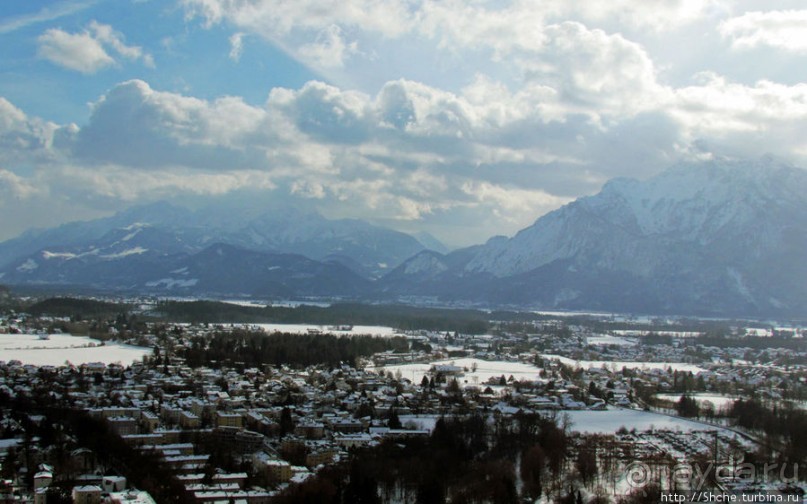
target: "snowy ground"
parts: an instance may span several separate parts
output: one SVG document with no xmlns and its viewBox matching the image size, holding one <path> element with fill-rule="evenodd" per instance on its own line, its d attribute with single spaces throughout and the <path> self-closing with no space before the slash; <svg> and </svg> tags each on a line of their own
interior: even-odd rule
<svg viewBox="0 0 807 504">
<path fill-rule="evenodd" d="M 304 324 L 250 324 L 249 327 L 259 327 L 268 333 L 279 332 L 295 334 L 306 334 L 311 330 L 315 330 L 336 335 L 368 335 L 386 337 L 392 337 L 400 334 L 391 327 L 381 326 L 354 326 L 350 331 L 343 331 L 331 329 L 326 325 Z"/>
<path fill-rule="evenodd" d="M 688 338 L 697 337 L 704 334 L 700 332 L 686 331 L 658 331 L 636 330 L 614 330 L 613 333 L 620 336 L 630 336 L 641 337 L 646 335 L 649 333 L 656 335 L 670 336 L 674 338 Z"/>
<path fill-rule="evenodd" d="M 380 368 L 369 368 L 372 370 L 396 373 L 400 371 L 403 378 L 409 379 L 414 383 L 419 383 L 433 365 L 451 365 L 468 369 L 457 380 L 468 386 L 479 385 L 487 382 L 491 377 L 498 378 L 504 375 L 507 380 L 512 375 L 516 381 L 525 380 L 535 381 L 540 380 L 539 376 L 540 368 L 520 362 L 498 361 L 492 361 L 470 358 L 435 361 L 428 363 L 422 363 L 387 366 Z M 476 371 L 472 370 L 476 364 Z"/>
<path fill-rule="evenodd" d="M 705 371 L 704 369 L 694 364 L 661 362 L 643 362 L 621 361 L 599 361 L 577 360 L 559 355 L 549 354 L 542 354 L 542 357 L 551 360 L 558 360 L 566 365 L 588 369 L 597 368 L 606 368 L 613 371 L 621 371 L 623 368 L 644 370 L 657 369 L 667 370 L 669 367 L 674 371 L 680 371 L 691 372 L 695 374 Z"/>
<path fill-rule="evenodd" d="M 418 430 L 424 430 L 433 431 L 437 421 L 440 418 L 439 415 L 400 415 L 399 419 L 404 428 L 414 428 Z"/>
<path fill-rule="evenodd" d="M 571 430 L 580 432 L 597 433 L 614 433 L 622 427 L 631 430 L 635 427 L 638 432 L 650 429 L 665 429 L 686 431 L 701 430 L 712 428 L 701 423 L 651 412 L 628 409 L 609 409 L 602 411 L 584 410 L 564 411 L 560 415 L 567 415 L 571 423 Z"/>
<path fill-rule="evenodd" d="M 700 393 L 691 395 L 699 404 L 703 405 L 703 403 L 709 402 L 713 404 L 715 408 L 721 408 L 729 405 L 737 399 L 730 397 L 717 394 Z M 676 402 L 680 400 L 681 394 L 657 394 L 656 397 L 664 400 Z"/>
<path fill-rule="evenodd" d="M 17 359 L 25 364 L 59 366 L 69 362 L 76 365 L 89 362 L 120 363 L 126 365 L 139 360 L 144 356 L 151 354 L 152 348 L 138 347 L 113 343 L 108 343 L 102 346 L 100 341 L 91 339 L 87 337 L 79 337 L 66 334 L 51 334 L 48 340 L 40 340 L 37 335 L 25 334 L 0 334 L 0 360 L 7 362 Z"/>
<path fill-rule="evenodd" d="M 629 346 L 635 346 L 637 343 L 635 339 L 630 339 L 609 335 L 600 334 L 593 336 L 586 337 L 588 345 L 606 345 Z"/>
<path fill-rule="evenodd" d="M 240 306 L 253 307 L 258 307 L 262 308 L 268 306 L 272 307 L 291 308 L 296 308 L 300 306 L 313 306 L 326 308 L 331 306 L 331 303 L 311 301 L 285 301 L 285 300 L 269 302 L 247 299 L 224 299 L 219 302 Z"/>
<path fill-rule="evenodd" d="M 251 300 L 226 299 L 220 301 L 220 302 L 233 305 L 247 307 L 255 307 L 262 308 L 268 305 L 264 302 L 257 301 Z"/>
</svg>

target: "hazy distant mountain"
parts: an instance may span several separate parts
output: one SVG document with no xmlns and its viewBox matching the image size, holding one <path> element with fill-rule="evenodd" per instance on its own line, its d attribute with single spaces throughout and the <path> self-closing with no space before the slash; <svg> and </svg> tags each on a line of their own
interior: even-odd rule
<svg viewBox="0 0 807 504">
<path fill-rule="evenodd" d="M 678 165 L 646 181 L 617 179 L 607 183 L 598 195 L 582 198 L 540 218 L 511 239 L 497 239 L 463 254 L 420 253 L 401 265 L 382 281 L 383 291 L 405 295 L 433 295 L 448 299 L 574 309 L 594 309 L 657 313 L 753 315 L 785 314 L 807 315 L 807 179 L 806 172 L 768 158 L 752 162 L 716 162 Z"/>
<path fill-rule="evenodd" d="M 61 268 L 74 268 L 103 257 L 128 251 L 132 254 L 157 257 L 180 253 L 193 254 L 214 243 L 225 243 L 249 250 L 279 254 L 298 254 L 315 260 L 341 263 L 358 273 L 369 278 L 381 275 L 426 247 L 411 236 L 354 219 L 329 220 L 316 213 L 264 205 L 212 204 L 194 211 L 162 202 L 136 207 L 107 218 L 67 224 L 53 229 L 32 231 L 0 244 L 0 272 L 35 253 L 45 260 L 57 257 L 70 257 L 72 263 L 57 264 Z M 29 282 L 44 281 L 30 270 Z"/>
<path fill-rule="evenodd" d="M 239 294 L 270 296 L 346 296 L 368 300 L 422 299 L 549 308 L 724 316 L 807 316 L 807 172 L 767 158 L 752 162 L 719 161 L 678 165 L 648 180 L 612 179 L 598 194 L 578 200 L 544 216 L 511 238 L 494 237 L 485 244 L 445 253 L 428 249 L 410 236 L 355 220 L 328 220 L 315 213 L 251 206 L 210 206 L 193 211 L 163 203 L 132 209 L 109 218 L 29 233 L 0 245 L 0 281 L 7 284 L 79 285 L 107 289 L 202 295 Z"/>
<path fill-rule="evenodd" d="M 450 249 L 443 243 L 438 239 L 431 234 L 425 231 L 421 231 L 413 235 L 426 249 L 445 254 L 449 252 Z"/>
<path fill-rule="evenodd" d="M 214 244 L 196 253 L 161 254 L 138 247 L 112 252 L 109 248 L 78 255 L 45 251 L 20 259 L 4 272 L 4 281 L 11 284 L 44 285 L 171 295 L 220 295 L 274 297 L 330 297 L 357 296 L 367 291 L 370 282 L 344 266 L 334 262 L 319 262 L 294 254 L 276 254 L 252 251 L 225 244 Z"/>
</svg>

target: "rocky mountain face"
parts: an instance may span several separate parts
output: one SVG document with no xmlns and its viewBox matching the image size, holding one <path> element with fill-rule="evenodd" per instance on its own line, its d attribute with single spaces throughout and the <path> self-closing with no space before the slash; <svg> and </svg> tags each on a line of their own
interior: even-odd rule
<svg viewBox="0 0 807 504">
<path fill-rule="evenodd" d="M 579 199 L 547 215 L 509 239 L 497 238 L 473 250 L 445 255 L 421 252 L 385 277 L 384 292 L 550 308 L 611 310 L 633 312 L 714 315 L 807 315 L 807 194 L 807 172 L 768 158 L 752 162 L 714 162 L 678 165 L 646 181 L 615 179 L 606 184 L 599 194 Z"/>
</svg>

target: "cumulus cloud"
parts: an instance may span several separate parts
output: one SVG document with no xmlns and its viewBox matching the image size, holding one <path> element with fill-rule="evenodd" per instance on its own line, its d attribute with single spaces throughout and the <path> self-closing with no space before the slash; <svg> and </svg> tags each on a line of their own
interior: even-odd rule
<svg viewBox="0 0 807 504">
<path fill-rule="evenodd" d="M 38 37 L 38 54 L 41 58 L 46 59 L 57 65 L 86 74 L 92 74 L 107 67 L 114 66 L 118 61 L 107 52 L 110 50 L 119 56 L 131 60 L 141 60 L 145 66 L 154 67 L 153 57 L 143 51 L 141 47 L 125 45 L 123 35 L 114 30 L 111 26 L 92 21 L 86 29 L 80 33 L 72 34 L 57 28 L 48 29 Z"/>
<path fill-rule="evenodd" d="M 807 10 L 790 10 L 788 11 L 748 12 L 740 16 L 728 19 L 720 23 L 718 30 L 723 37 L 730 40 L 733 48 L 742 50 L 765 46 L 792 52 L 803 53 L 807 52 Z"/>
<path fill-rule="evenodd" d="M 302 59 L 316 67 L 323 68 L 342 68 L 345 64 L 345 60 L 358 52 L 358 43 L 355 41 L 349 42 L 345 40 L 342 29 L 336 25 L 332 25 L 320 31 L 315 41 L 300 46 L 298 52 Z"/>
<path fill-rule="evenodd" d="M 0 145 L 14 147 L 0 153 L 0 161 L 24 158 L 37 151 L 50 175 L 41 179 L 65 194 L 72 191 L 92 194 L 99 204 L 177 193 L 208 195 L 259 187 L 272 192 L 272 199 L 301 199 L 335 216 L 363 217 L 398 223 L 424 222 L 433 230 L 470 222 L 478 224 L 465 241 L 480 241 L 493 233 L 512 232 L 575 197 L 594 192 L 612 176 L 645 176 L 683 158 L 735 153 L 754 157 L 768 151 L 789 154 L 796 162 L 807 160 L 798 132 L 807 127 L 807 88 L 764 80 L 750 84 L 713 72 L 703 72 L 687 85 L 670 85 L 647 48 L 627 35 L 595 26 L 615 20 L 638 29 L 673 29 L 721 6 L 716 2 L 615 2 L 623 11 L 597 5 L 584 13 L 576 2 L 550 1 L 540 9 L 531 2 L 377 2 L 368 0 L 333 3 L 301 2 L 186 0 L 188 12 L 210 23 L 224 22 L 238 30 L 230 38 L 230 57 L 239 58 L 245 36 L 261 35 L 283 46 L 312 67 L 349 70 L 370 56 L 361 44 L 378 39 L 421 43 L 443 54 L 480 59 L 484 65 L 451 87 L 413 78 L 390 78 L 370 90 L 341 83 L 313 81 L 294 89 L 272 88 L 263 104 L 253 104 L 233 95 L 209 99 L 155 89 L 141 79 L 120 83 L 94 102 L 87 124 L 58 126 L 27 116 L 8 102 L 0 101 Z M 91 23 L 83 34 L 109 57 L 147 60 L 144 52 L 128 46 L 110 27 Z M 32 179 L 10 167 L 2 180 L 19 195 Z M 654 25 L 650 6 L 670 10 L 671 19 Z M 727 22 L 720 31 L 728 39 L 744 32 Z M 371 20 L 366 13 L 385 11 Z"/>
<path fill-rule="evenodd" d="M 241 148 L 247 146 L 243 136 L 257 134 L 257 125 L 263 120 L 265 113 L 262 109 L 247 105 L 241 98 L 223 97 L 211 102 L 177 94 L 154 91 L 145 81 L 133 80 L 118 85 L 94 104 L 89 123 L 79 131 L 72 146 L 73 153 L 80 159 L 102 163 L 113 163 L 154 169 L 174 165 L 184 165 L 208 168 L 235 168 L 249 166 L 249 153 Z"/>
<path fill-rule="evenodd" d="M 98 169 L 99 174 L 82 180 L 103 194 L 119 194 L 136 182 L 123 174 L 143 172 L 140 186 L 160 191 L 155 182 L 163 171 L 172 174 L 168 186 L 199 194 L 206 189 L 191 182 L 183 185 L 178 181 L 202 172 L 201 180 L 229 190 L 259 182 L 242 174 L 264 174 L 268 186 L 289 196 L 315 200 L 320 206 L 354 204 L 353 216 L 369 214 L 391 220 L 430 219 L 453 212 L 483 211 L 514 223 L 532 219 L 582 193 L 593 192 L 611 176 L 643 176 L 650 165 L 659 169 L 695 152 L 690 146 L 707 138 L 715 149 L 767 150 L 774 143 L 784 151 L 797 152 L 800 141 L 793 132 L 805 127 L 807 92 L 803 86 L 783 86 L 764 81 L 752 86 L 731 82 L 717 74 L 707 74 L 692 86 L 676 89 L 661 88 L 655 101 L 619 107 L 617 97 L 632 98 L 613 91 L 615 106 L 598 106 L 599 114 L 577 112 L 562 103 L 564 93 L 544 84 L 532 84 L 513 92 L 504 84 L 482 77 L 457 94 L 408 80 L 391 81 L 372 95 L 313 81 L 298 89 L 273 89 L 264 105 L 251 105 L 234 96 L 208 100 L 153 89 L 141 80 L 119 84 L 94 104 L 88 125 L 56 129 L 57 146 L 78 162 Z M 607 93 L 609 86 L 618 87 L 615 81 L 573 84 Z M 777 139 L 760 143 L 760 138 L 775 131 Z M 122 170 L 113 177 L 102 176 L 111 169 Z M 632 95 L 641 103 L 640 92 L 633 90 Z M 22 114 L 11 109 L 11 118 Z"/>
<path fill-rule="evenodd" d="M 277 88 L 270 93 L 268 101 L 269 106 L 294 122 L 298 129 L 325 142 L 356 143 L 367 138 L 366 109 L 369 100 L 366 95 L 352 91 L 344 91 L 334 86 L 319 82 L 313 81 L 306 84 L 298 91 Z"/>
<path fill-rule="evenodd" d="M 347 85 L 350 78 L 344 68 L 361 72 L 385 72 L 386 81 L 398 78 L 401 63 L 387 67 L 376 63 L 388 56 L 389 42 L 396 41 L 396 46 L 421 47 L 420 52 L 402 52 L 416 66 L 434 58 L 440 61 L 461 60 L 462 64 L 430 69 L 438 75 L 484 64 L 503 66 L 507 72 L 520 73 L 523 62 L 540 61 L 554 35 L 549 28 L 569 22 L 618 33 L 627 27 L 645 32 L 673 30 L 727 12 L 728 8 L 723 0 L 653 0 L 642 2 L 627 0 L 592 3 L 564 0 L 548 0 L 539 3 L 521 0 L 501 1 L 485 0 L 471 2 L 456 0 L 361 0 L 284 2 L 279 0 L 251 0 L 239 2 L 224 0 L 182 0 L 188 19 L 202 19 L 203 25 L 226 24 L 241 32 L 254 34 L 282 47 L 290 54 L 334 82 Z"/>
<path fill-rule="evenodd" d="M 5 164 L 9 166 L 19 164 L 25 166 L 44 161 L 52 156 L 51 148 L 55 135 L 59 129 L 57 125 L 40 119 L 30 117 L 6 99 L 0 97 L 0 165 Z"/>
<path fill-rule="evenodd" d="M 71 34 L 59 29 L 49 29 L 38 38 L 39 47 L 38 52 L 39 56 L 65 68 L 88 74 L 94 73 L 105 67 L 111 66 L 116 62 L 105 50 L 100 42 L 88 33 Z"/>
</svg>

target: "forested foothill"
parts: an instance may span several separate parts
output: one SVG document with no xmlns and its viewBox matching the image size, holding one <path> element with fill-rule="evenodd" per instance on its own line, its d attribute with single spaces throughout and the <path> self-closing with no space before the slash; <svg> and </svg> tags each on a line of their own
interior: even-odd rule
<svg viewBox="0 0 807 504">
<path fill-rule="evenodd" d="M 387 351 L 406 351 L 409 347 L 407 340 L 401 337 L 386 338 L 363 335 L 341 337 L 330 334 L 300 334 L 278 333 L 267 334 L 261 331 L 236 330 L 215 332 L 206 336 L 194 336 L 177 354 L 191 367 L 206 365 L 217 367 L 225 364 L 231 366 L 235 363 L 243 367 L 261 367 L 265 365 L 307 366 L 320 364 L 334 366 L 344 363 L 355 363 L 359 357 L 368 357 L 374 354 Z"/>
</svg>

